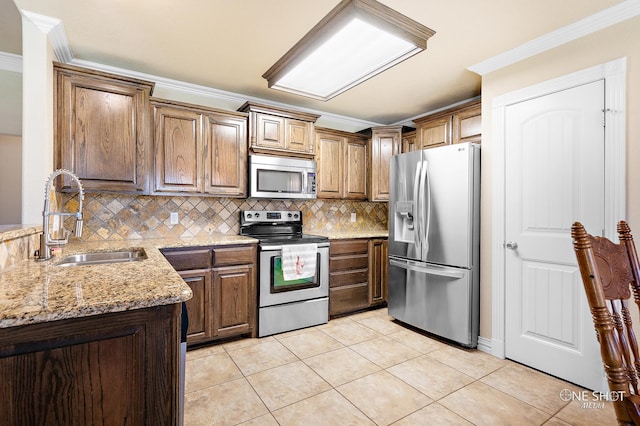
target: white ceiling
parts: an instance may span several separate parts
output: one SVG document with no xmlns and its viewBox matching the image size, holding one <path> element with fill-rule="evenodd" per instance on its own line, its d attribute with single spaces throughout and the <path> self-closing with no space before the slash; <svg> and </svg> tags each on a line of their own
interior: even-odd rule
<svg viewBox="0 0 640 426">
<path fill-rule="evenodd" d="M 21 54 L 20 16 L 18 9 L 61 19 L 74 58 L 160 77 L 231 92 L 245 96 L 358 119 L 377 124 L 395 124 L 451 104 L 480 95 L 481 77 L 467 68 L 541 36 L 620 3 L 621 0 L 455 0 L 379 0 L 437 32 L 429 41 L 427 50 L 327 102 L 318 101 L 270 89 L 261 75 L 337 4 L 339 0 L 192 0 L 185 2 L 170 0 L 14 0 L 0 0 L 0 52 Z M 8 89 L 0 83 L 0 92 Z M 3 80 L 6 71 L 0 71 Z"/>
</svg>

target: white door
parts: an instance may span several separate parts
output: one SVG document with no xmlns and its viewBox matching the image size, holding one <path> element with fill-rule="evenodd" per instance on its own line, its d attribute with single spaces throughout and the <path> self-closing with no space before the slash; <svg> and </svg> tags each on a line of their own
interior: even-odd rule
<svg viewBox="0 0 640 426">
<path fill-rule="evenodd" d="M 505 326 L 505 353 L 506 357 L 590 389 L 602 390 L 603 379 L 599 348 L 570 238 L 570 228 L 573 222 L 581 221 L 590 234 L 601 235 L 605 227 L 604 172 L 604 80 L 594 82 L 511 105 L 506 107 L 505 170 Z"/>
</svg>

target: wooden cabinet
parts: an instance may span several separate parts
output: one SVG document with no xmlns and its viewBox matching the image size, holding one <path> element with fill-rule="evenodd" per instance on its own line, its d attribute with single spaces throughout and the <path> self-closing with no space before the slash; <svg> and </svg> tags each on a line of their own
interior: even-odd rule
<svg viewBox="0 0 640 426">
<path fill-rule="evenodd" d="M 257 303 L 256 279 L 257 246 L 248 246 L 217 247 L 213 249 L 214 266 L 212 271 L 214 295 L 214 305 L 213 328 L 215 336 L 220 338 L 251 333 L 255 338 L 255 319 Z"/>
<path fill-rule="evenodd" d="M 403 132 L 402 135 L 402 147 L 401 151 L 402 153 L 411 152 L 416 150 L 416 130 L 408 132 Z"/>
<path fill-rule="evenodd" d="M 239 111 L 249 113 L 249 146 L 252 152 L 309 158 L 313 158 L 315 154 L 314 133 L 314 124 L 319 115 L 290 110 L 251 102 L 247 102 L 239 108 Z"/>
<path fill-rule="evenodd" d="M 188 345 L 210 342 L 224 338 L 249 334 L 255 337 L 256 332 L 257 284 L 256 264 L 257 246 L 255 244 L 194 248 L 163 249 L 162 253 L 183 278 L 193 291 L 193 298 L 186 302 L 189 321 L 187 340 Z"/>
<path fill-rule="evenodd" d="M 329 304 L 330 316 L 335 316 L 350 313 L 370 307 L 382 306 L 387 303 L 388 273 L 388 242 L 386 238 L 360 238 L 358 239 L 332 240 L 330 246 L 330 276 L 329 281 L 330 289 Z"/>
<path fill-rule="evenodd" d="M 329 315 L 334 316 L 351 312 L 369 307 L 369 246 L 368 239 L 332 240 L 330 245 L 329 278 L 330 291 L 329 300 Z"/>
<path fill-rule="evenodd" d="M 401 147 L 401 138 L 402 126 L 386 126 L 382 127 L 371 128 L 370 150 L 368 169 L 368 201 L 389 201 L 389 169 L 392 156 L 400 153 Z"/>
<path fill-rule="evenodd" d="M 452 119 L 452 143 L 470 142 L 479 143 L 481 142 L 482 121 L 481 116 L 481 102 L 475 102 L 455 112 Z"/>
<path fill-rule="evenodd" d="M 144 194 L 149 192 L 148 176 L 151 168 L 151 132 L 149 107 L 149 97 L 154 87 L 153 83 L 54 62 L 55 95 L 54 112 L 54 163 L 56 168 L 65 168 L 75 173 L 81 180 L 85 191 L 118 192 Z M 65 176 L 61 190 L 77 190 L 73 181 Z"/>
<path fill-rule="evenodd" d="M 179 424 L 179 353 L 181 304 L 163 306 L 0 329 L 0 375 L 2 379 L 0 405 L 3 424 L 136 424 Z"/>
<path fill-rule="evenodd" d="M 417 144 L 421 150 L 422 149 L 437 147 L 451 143 L 451 125 L 452 118 L 449 114 L 443 117 L 437 117 L 424 121 L 416 121 L 417 129 Z"/>
<path fill-rule="evenodd" d="M 185 195 L 192 194 L 231 197 L 247 197 L 247 115 L 242 113 L 229 112 L 159 99 L 152 99 L 154 115 L 154 130 L 155 184 L 153 192 L 157 194 L 176 194 Z"/>
<path fill-rule="evenodd" d="M 388 243 L 387 239 L 371 239 L 369 242 L 369 300 L 370 306 L 374 306 L 383 304 L 387 302 L 388 282 Z"/>
<path fill-rule="evenodd" d="M 443 111 L 439 113 L 425 116 L 420 118 L 414 119 L 416 126 L 416 149 L 422 149 L 463 142 L 474 142 L 479 143 L 481 140 L 481 102 L 477 100 L 461 106 Z"/>
<path fill-rule="evenodd" d="M 316 132 L 317 194 L 318 198 L 327 198 L 361 200 L 366 200 L 366 184 L 367 142 L 365 138 L 360 135 L 328 129 L 317 128 Z"/>
</svg>

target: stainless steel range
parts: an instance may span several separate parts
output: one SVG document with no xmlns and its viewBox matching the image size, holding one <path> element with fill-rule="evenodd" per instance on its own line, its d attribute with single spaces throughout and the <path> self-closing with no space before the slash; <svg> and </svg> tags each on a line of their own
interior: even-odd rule
<svg viewBox="0 0 640 426">
<path fill-rule="evenodd" d="M 241 211 L 240 235 L 250 236 L 259 239 L 259 289 L 258 336 L 261 337 L 325 323 L 328 321 L 329 271 L 329 242 L 327 237 L 302 234 L 302 211 L 252 211 Z"/>
</svg>

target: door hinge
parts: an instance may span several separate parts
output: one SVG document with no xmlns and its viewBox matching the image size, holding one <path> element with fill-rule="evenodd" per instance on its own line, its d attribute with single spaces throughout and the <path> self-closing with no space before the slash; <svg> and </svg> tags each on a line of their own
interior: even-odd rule
<svg viewBox="0 0 640 426">
<path fill-rule="evenodd" d="M 601 110 L 603 114 L 602 119 L 602 126 L 605 127 L 606 127 L 606 116 L 607 112 L 611 112 L 612 110 L 608 108 L 605 108 Z"/>
</svg>

